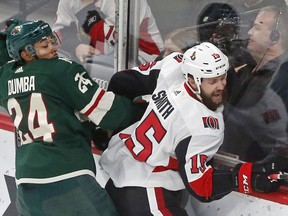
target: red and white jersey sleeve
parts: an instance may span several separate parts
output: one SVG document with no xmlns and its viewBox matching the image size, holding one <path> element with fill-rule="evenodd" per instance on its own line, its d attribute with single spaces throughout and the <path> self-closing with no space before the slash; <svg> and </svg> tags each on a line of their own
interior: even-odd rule
<svg viewBox="0 0 288 216">
<path fill-rule="evenodd" d="M 155 20 L 150 8 L 146 0 L 140 0 L 140 19 L 139 46 L 139 59 L 141 63 L 153 61 L 160 53 L 164 48 L 163 41 L 158 28 Z M 90 35 L 97 35 L 96 38 L 92 36 L 92 44 L 97 48 L 104 54 L 110 54 L 113 50 L 115 42 L 115 5 L 114 0 L 101 0 L 96 3 L 96 7 L 104 14 L 104 22 L 100 22 L 96 24 L 97 26 L 90 33 Z"/>
<path fill-rule="evenodd" d="M 185 188 L 184 181 L 188 181 L 188 184 L 194 189 L 200 188 L 198 179 L 207 178 L 205 173 L 209 173 L 211 169 L 206 163 L 212 158 L 220 146 L 223 140 L 224 130 L 224 125 L 221 107 L 215 112 L 206 108 L 206 106 L 196 99 L 192 92 L 185 82 L 181 69 L 181 54 L 172 54 L 165 58 L 159 76 L 157 86 L 151 97 L 148 108 L 140 121 L 117 134 L 111 139 L 108 149 L 104 152 L 100 160 L 102 167 L 110 176 L 117 187 L 130 186 L 155 187 L 162 187 L 171 190 L 179 190 Z M 180 146 L 182 150 L 181 154 L 185 158 L 183 166 L 179 168 L 179 158 L 177 158 L 176 151 Z M 179 169 L 185 170 L 186 179 L 180 177 Z"/>
<path fill-rule="evenodd" d="M 141 63 L 153 61 L 160 53 L 164 48 L 163 41 L 156 23 L 154 17 L 146 0 L 140 0 L 140 14 L 139 51 L 139 59 Z M 95 9 L 101 13 L 103 20 L 95 24 L 95 25 L 91 30 L 89 34 L 91 38 L 91 44 L 101 51 L 101 53 L 107 55 L 112 53 L 114 49 L 115 41 L 115 4 L 114 0 L 99 0 L 95 2 Z M 57 14 L 56 20 L 53 26 L 53 30 L 57 31 L 69 26 L 74 21 L 79 28 L 82 24 L 78 22 L 76 15 L 78 12 L 87 6 L 79 0 L 60 0 L 58 5 Z"/>
</svg>

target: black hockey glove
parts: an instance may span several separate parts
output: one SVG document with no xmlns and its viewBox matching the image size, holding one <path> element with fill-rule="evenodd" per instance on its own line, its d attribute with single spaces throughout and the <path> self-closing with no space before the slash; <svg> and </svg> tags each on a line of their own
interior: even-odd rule
<svg viewBox="0 0 288 216">
<path fill-rule="evenodd" d="M 234 167 L 233 174 L 235 185 L 239 190 L 240 192 L 248 194 L 254 191 L 265 193 L 276 191 L 280 186 L 282 182 L 281 180 L 274 180 L 269 177 L 270 174 L 279 173 L 282 169 L 281 165 L 279 163 L 275 162 L 268 162 L 266 163 L 253 163 L 255 164 L 250 163 L 238 164 Z"/>
<path fill-rule="evenodd" d="M 110 138 L 107 131 L 103 130 L 102 128 L 96 127 L 92 132 L 92 138 L 94 146 L 99 150 L 104 151 L 108 146 L 108 145 Z"/>
<path fill-rule="evenodd" d="M 98 11 L 96 10 L 89 10 L 87 14 L 86 19 L 83 24 L 82 26 L 83 30 L 86 34 L 89 34 L 90 30 L 92 29 L 95 24 L 102 20 L 102 19 Z"/>
<path fill-rule="evenodd" d="M 288 159 L 283 157 L 279 155 L 274 155 L 272 154 L 268 156 L 263 160 L 258 163 L 253 164 L 253 183 L 252 187 L 253 187 L 255 191 L 262 192 L 269 192 L 276 191 L 281 185 L 285 183 L 284 180 L 280 180 L 274 179 L 274 181 L 271 177 L 271 174 L 278 174 L 283 171 L 287 173 L 288 167 Z M 267 177 L 268 175 L 268 179 L 267 181 Z"/>
<path fill-rule="evenodd" d="M 277 164 L 273 163 L 259 164 L 255 163 L 253 166 L 252 181 L 252 189 L 258 192 L 266 193 L 270 192 L 275 191 L 279 188 L 281 184 L 281 180 L 276 180 L 270 179 L 269 175 L 275 173 L 279 173 L 280 171 L 280 169 L 278 169 Z"/>
</svg>

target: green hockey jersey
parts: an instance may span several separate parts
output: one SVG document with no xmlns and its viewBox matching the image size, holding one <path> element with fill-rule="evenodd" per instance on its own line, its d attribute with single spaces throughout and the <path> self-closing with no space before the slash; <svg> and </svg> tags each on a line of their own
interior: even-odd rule
<svg viewBox="0 0 288 216">
<path fill-rule="evenodd" d="M 19 65 L 15 61 L 11 61 L 4 65 L 0 69 L 0 105 L 4 106 L 8 111 L 12 119 L 21 139 L 21 144 L 17 147 L 16 156 L 16 180 L 17 184 L 26 183 L 48 183 L 86 174 L 94 176 L 96 171 L 93 156 L 91 152 L 91 146 L 87 131 L 81 122 L 81 116 L 86 116 L 96 124 L 103 128 L 115 130 L 129 125 L 134 111 L 134 107 L 131 101 L 125 98 L 115 95 L 111 92 L 106 92 L 97 85 L 87 74 L 87 72 L 83 66 L 69 60 L 61 58 L 55 59 L 40 59 L 25 65 Z"/>
</svg>

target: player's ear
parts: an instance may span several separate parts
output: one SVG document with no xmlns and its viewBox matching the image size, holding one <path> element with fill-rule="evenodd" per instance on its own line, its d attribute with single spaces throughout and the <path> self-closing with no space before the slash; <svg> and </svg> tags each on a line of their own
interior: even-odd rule
<svg viewBox="0 0 288 216">
<path fill-rule="evenodd" d="M 30 61 L 34 60 L 33 56 L 28 52 L 26 50 L 22 50 L 20 53 L 21 58 L 26 62 L 30 62 Z"/>
<path fill-rule="evenodd" d="M 196 91 L 198 91 L 198 88 L 195 81 L 193 77 L 189 76 L 188 77 L 188 82 L 192 89 Z"/>
</svg>

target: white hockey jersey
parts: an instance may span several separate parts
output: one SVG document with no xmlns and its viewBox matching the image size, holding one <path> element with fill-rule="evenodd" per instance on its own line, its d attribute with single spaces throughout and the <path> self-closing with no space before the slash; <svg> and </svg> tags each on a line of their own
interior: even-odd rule
<svg viewBox="0 0 288 216">
<path fill-rule="evenodd" d="M 206 164 L 215 154 L 222 143 L 224 134 L 223 109 L 222 105 L 215 111 L 209 110 L 195 95 L 188 86 L 181 71 L 182 53 L 175 54 L 175 52 L 153 66 L 158 67 L 161 65 L 161 69 L 156 88 L 151 97 L 148 108 L 140 121 L 113 136 L 108 147 L 101 156 L 100 163 L 103 168 L 110 176 L 117 187 L 133 186 L 150 187 L 162 187 L 172 191 L 184 189 L 186 184 L 199 195 L 205 195 L 211 193 L 212 187 L 212 167 Z M 180 171 L 184 174 L 180 176 Z"/>
<path fill-rule="evenodd" d="M 143 62 L 149 62 L 154 60 L 160 53 L 164 48 L 163 41 L 153 15 L 149 6 L 146 0 L 139 1 L 140 5 L 140 16 L 139 20 L 140 24 L 139 41 L 139 60 Z M 101 15 L 104 21 L 97 23 L 97 27 L 93 30 L 93 34 L 97 34 L 98 35 L 91 39 L 92 44 L 101 51 L 101 53 L 106 55 L 111 54 L 114 48 L 115 40 L 115 4 L 114 0 L 99 0 L 94 2 L 95 6 L 94 10 L 97 10 Z M 92 1 L 86 1 L 87 3 L 83 3 L 85 1 L 77 0 L 60 0 L 58 5 L 57 12 L 57 16 L 56 21 L 52 27 L 53 31 L 60 32 L 62 31 L 60 30 L 71 25 L 74 21 L 79 28 L 83 23 L 78 23 L 77 13 L 83 9 L 86 12 L 89 10 L 87 6 L 90 5 Z M 77 29 L 80 33 L 81 35 L 81 30 Z M 62 40 L 66 40 L 63 37 Z M 90 10 L 92 8 L 89 6 Z M 87 7 L 87 11 L 85 9 Z"/>
</svg>

